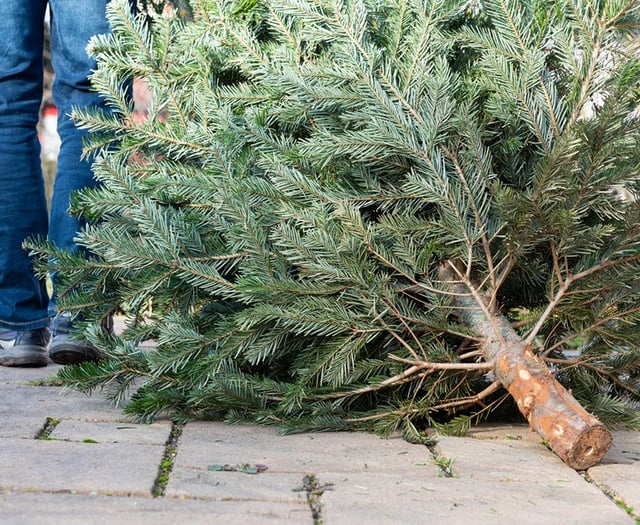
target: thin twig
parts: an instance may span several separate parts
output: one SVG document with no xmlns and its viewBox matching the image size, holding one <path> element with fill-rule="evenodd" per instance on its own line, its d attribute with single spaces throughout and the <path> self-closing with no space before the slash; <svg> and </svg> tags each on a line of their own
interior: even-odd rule
<svg viewBox="0 0 640 525">
<path fill-rule="evenodd" d="M 483 313 L 487 321 L 493 329 L 495 337 L 504 345 L 506 342 L 502 333 L 502 332 L 496 324 L 494 317 L 488 309 L 487 306 L 475 287 L 472 284 L 456 267 L 451 260 L 446 260 L 448 265 L 456 274 L 460 280 L 471 293 L 479 308 Z"/>
<path fill-rule="evenodd" d="M 414 366 L 418 366 L 422 369 L 441 370 L 489 370 L 493 368 L 493 365 L 489 363 L 452 363 L 442 362 L 414 361 L 396 356 L 392 354 L 388 354 L 389 359 L 393 360 Z"/>
<path fill-rule="evenodd" d="M 496 380 L 483 390 L 477 394 L 437 405 L 430 408 L 433 410 L 441 410 L 456 407 L 469 406 L 478 403 L 501 388 L 502 384 Z"/>
</svg>

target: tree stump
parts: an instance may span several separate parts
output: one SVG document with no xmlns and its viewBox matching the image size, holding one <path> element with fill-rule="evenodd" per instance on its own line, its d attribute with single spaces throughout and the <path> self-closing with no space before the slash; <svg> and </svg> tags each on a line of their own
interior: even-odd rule
<svg viewBox="0 0 640 525">
<path fill-rule="evenodd" d="M 545 363 L 532 352 L 502 314 L 489 312 L 490 318 L 470 294 L 467 286 L 456 279 L 450 270 L 442 269 L 441 274 L 449 284 L 450 289 L 456 294 L 454 300 L 463 322 L 484 339 L 481 347 L 487 362 L 493 363 L 496 377 L 512 396 L 531 427 L 542 437 L 551 449 L 569 466 L 577 470 L 584 470 L 598 463 L 612 445 L 612 435 L 599 420 L 587 412 L 570 393 L 555 379 Z"/>
</svg>

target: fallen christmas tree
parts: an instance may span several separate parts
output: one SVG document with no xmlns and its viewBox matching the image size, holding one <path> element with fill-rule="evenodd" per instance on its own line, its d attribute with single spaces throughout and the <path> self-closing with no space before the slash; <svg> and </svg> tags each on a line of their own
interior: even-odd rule
<svg viewBox="0 0 640 525">
<path fill-rule="evenodd" d="M 95 38 L 90 49 L 100 62 L 93 82 L 115 107 L 112 115 L 77 114 L 78 122 L 94 131 L 88 152 L 97 153 L 94 171 L 104 186 L 78 194 L 74 208 L 91 222 L 79 239 L 96 256 L 88 260 L 32 240 L 43 273 L 53 268 L 61 278 L 61 307 L 85 313 L 87 336 L 110 355 L 110 360 L 61 370 L 67 385 L 86 391 L 101 389 L 118 401 L 133 384 L 138 389 L 124 410 L 146 420 L 168 411 L 176 418 L 208 418 L 278 424 L 286 430 L 369 429 L 383 434 L 401 430 L 408 439 L 423 440 L 425 427 L 458 432 L 494 413 L 508 414 L 516 406 L 559 456 L 575 469 L 597 463 L 612 442 L 608 427 L 640 425 L 640 329 L 640 133 L 640 65 L 636 32 L 640 18 L 635 2 L 382 0 L 233 2 L 194 0 L 189 21 L 161 15 L 151 24 L 131 16 L 125 2 L 114 2 L 109 12 L 114 35 Z M 121 79 L 134 76 L 145 77 L 154 96 L 149 120 L 136 122 Z M 98 328 L 100 320 L 120 309 L 132 318 L 123 335 L 108 338 Z M 156 352 L 138 349 L 146 338 L 158 341 Z"/>
</svg>

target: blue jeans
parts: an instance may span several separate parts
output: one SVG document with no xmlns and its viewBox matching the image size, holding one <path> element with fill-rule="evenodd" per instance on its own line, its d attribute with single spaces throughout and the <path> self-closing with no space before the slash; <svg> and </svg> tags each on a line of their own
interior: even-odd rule
<svg viewBox="0 0 640 525">
<path fill-rule="evenodd" d="M 26 237 L 35 236 L 46 237 L 59 247 L 72 250 L 76 248 L 74 238 L 82 225 L 68 213 L 70 193 L 80 188 L 95 185 L 89 161 L 80 159 L 85 131 L 77 128 L 69 118 L 72 107 L 103 106 L 103 99 L 90 89 L 89 74 L 97 65 L 86 53 L 86 46 L 91 36 L 109 31 L 104 11 L 108 0 L 5 0 L 2 4 L 0 19 L 0 328 L 30 330 L 48 326 L 51 311 L 45 283 L 34 276 L 31 261 L 22 244 Z M 37 126 L 43 90 L 43 47 L 45 10 L 48 2 L 51 13 L 51 53 L 55 76 L 53 87 L 53 99 L 58 109 L 58 131 L 61 143 L 50 213 L 48 218 L 40 158 L 40 147 L 37 134 Z"/>
</svg>

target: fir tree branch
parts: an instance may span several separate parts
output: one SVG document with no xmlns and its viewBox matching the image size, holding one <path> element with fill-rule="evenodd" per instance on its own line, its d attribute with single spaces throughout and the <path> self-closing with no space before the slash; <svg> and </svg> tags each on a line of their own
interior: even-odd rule
<svg viewBox="0 0 640 525">
<path fill-rule="evenodd" d="M 431 32 L 438 29 L 433 27 L 438 13 L 446 8 L 442 2 L 434 1 L 430 3 L 429 12 L 425 12 L 425 19 L 422 23 L 421 29 L 417 43 L 412 48 L 416 50 L 410 63 L 406 70 L 404 84 L 404 91 L 401 95 L 401 99 L 406 99 L 413 82 L 411 82 L 417 72 L 420 72 L 425 63 L 424 56 L 428 49 L 431 41 Z M 397 56 L 401 38 L 406 35 L 408 31 L 415 32 L 415 27 L 406 27 L 403 32 L 401 27 L 397 34 L 397 39 L 392 49 L 392 56 Z M 402 12 L 403 14 L 407 6 L 404 0 L 401 7 L 401 11 L 400 20 L 403 20 Z M 398 62 L 402 62 L 402 57 L 398 57 Z"/>
<path fill-rule="evenodd" d="M 567 365 L 567 367 L 581 367 L 586 368 L 595 372 L 599 375 L 607 378 L 610 383 L 614 384 L 619 388 L 628 392 L 634 397 L 638 397 L 640 393 L 637 389 L 631 387 L 620 380 L 618 376 L 597 366 L 592 364 L 587 360 L 579 358 L 573 359 L 565 359 L 545 357 L 543 361 L 554 364 Z"/>
<path fill-rule="evenodd" d="M 560 138 L 561 132 L 555 112 L 552 100 L 544 81 L 542 74 L 541 73 L 539 85 L 543 93 L 552 128 L 556 139 Z"/>
<path fill-rule="evenodd" d="M 596 320 L 593 320 L 585 329 L 576 331 L 569 336 L 561 339 L 552 345 L 548 346 L 540 355 L 546 358 L 550 354 L 556 350 L 560 349 L 572 341 L 581 339 L 582 338 L 589 333 L 594 332 L 601 326 L 605 326 L 612 321 L 629 316 L 640 313 L 640 306 L 631 308 L 623 310 L 614 310 L 610 316 L 602 317 Z"/>
<path fill-rule="evenodd" d="M 507 280 L 511 271 L 512 271 L 516 264 L 516 258 L 511 253 L 507 253 L 496 265 L 495 271 L 498 272 L 496 277 L 494 279 L 494 285 L 490 290 L 491 294 L 489 302 L 489 306 L 492 312 L 497 306 L 497 297 L 503 285 Z"/>
<path fill-rule="evenodd" d="M 638 5 L 637 0 L 630 0 L 625 4 L 620 6 L 618 12 L 609 18 L 605 25 L 609 29 L 616 29 L 618 20 L 628 13 L 634 9 L 638 9 Z M 637 27 L 638 26 L 632 26 Z"/>
<path fill-rule="evenodd" d="M 389 327 L 381 316 L 379 319 L 382 325 L 386 328 L 388 333 L 395 339 L 413 356 L 416 361 L 420 361 L 420 358 L 415 351 L 411 345 L 402 337 Z M 410 333 L 416 342 L 423 353 L 423 355 L 426 355 L 419 340 L 410 329 Z M 405 326 L 405 328 L 408 328 L 407 324 L 403 320 L 396 308 L 394 314 Z"/>
<path fill-rule="evenodd" d="M 511 30 L 512 35 L 515 36 L 521 51 L 522 55 L 526 54 L 528 51 L 528 46 L 526 46 L 523 35 L 521 33 L 516 22 L 514 21 L 513 16 L 510 10 L 507 6 L 504 0 L 499 0 L 500 8 Z M 516 6 L 520 5 L 516 1 L 511 5 Z"/>
<path fill-rule="evenodd" d="M 280 35 L 284 35 L 290 44 L 292 48 L 296 49 L 300 49 L 300 43 L 298 39 L 290 30 L 285 23 L 280 15 L 280 12 L 276 10 L 271 2 L 265 2 L 266 8 L 270 15 L 270 21 L 273 20 L 274 21 Z"/>
<path fill-rule="evenodd" d="M 484 357 L 484 353 L 480 350 L 474 350 L 459 355 L 458 358 L 462 361 L 466 359 L 468 359 L 476 357 Z"/>
<path fill-rule="evenodd" d="M 438 146 L 452 162 L 459 179 L 463 184 L 465 190 L 470 200 L 473 213 L 481 240 L 488 269 L 488 276 L 491 280 L 491 289 L 496 290 L 495 275 L 495 269 L 493 265 L 493 256 L 486 233 L 486 222 L 481 215 L 475 195 L 470 186 L 456 155 L 442 143 Z M 471 271 L 473 263 L 473 256 L 470 252 L 465 276 L 468 280 L 471 275 Z M 469 241 L 469 249 L 472 250 L 472 243 Z"/>
<path fill-rule="evenodd" d="M 425 371 L 426 366 L 416 365 L 408 368 L 403 372 L 378 383 L 357 389 L 346 391 L 338 391 L 334 393 L 308 396 L 306 399 L 313 402 L 320 401 L 343 399 L 375 392 L 391 387 L 414 381 L 433 372 L 436 368 L 431 368 Z"/>
<path fill-rule="evenodd" d="M 477 394 L 442 403 L 429 406 L 428 412 L 436 412 L 440 410 L 446 410 L 454 408 L 459 409 L 468 407 L 480 403 L 489 396 L 500 389 L 501 385 L 499 381 L 494 382 Z M 345 418 L 345 422 L 350 423 L 359 423 L 381 419 L 387 417 L 392 414 L 407 416 L 413 413 L 418 413 L 422 414 L 426 411 L 422 409 L 402 409 L 356 418 Z"/>
<path fill-rule="evenodd" d="M 421 369 L 427 369 L 432 371 L 439 370 L 489 370 L 493 369 L 493 364 L 489 363 L 467 363 L 459 362 L 453 363 L 421 361 L 414 361 L 396 356 L 393 354 L 388 354 L 389 359 L 407 364 L 413 367 L 418 367 Z"/>
<path fill-rule="evenodd" d="M 604 259 L 599 263 L 589 268 L 574 274 L 567 274 L 563 281 L 559 284 L 559 288 L 554 297 L 547 305 L 545 310 L 538 320 L 538 321 L 525 340 L 526 345 L 531 346 L 545 322 L 560 302 L 573 283 L 579 280 L 601 271 L 633 262 L 640 261 L 640 255 L 635 255 L 617 260 Z"/>
<path fill-rule="evenodd" d="M 593 80 L 598 68 L 598 62 L 600 58 L 601 48 L 601 35 L 599 35 L 598 41 L 593 44 L 590 55 L 590 62 L 586 77 L 582 82 L 579 95 L 575 105 L 573 113 L 568 123 L 567 129 L 572 129 L 581 116 L 583 108 L 587 101 L 587 100 L 591 93 Z"/>
<path fill-rule="evenodd" d="M 455 285 L 455 280 L 447 278 L 453 273 L 458 277 L 459 281 L 471 294 L 479 310 L 482 311 L 486 321 L 492 329 L 494 337 L 502 344 L 506 344 L 502 331 L 496 323 L 493 314 L 489 311 L 486 304 L 476 288 L 466 276 L 459 271 L 455 264 L 448 259 L 439 269 L 441 276 L 445 282 Z"/>
</svg>

